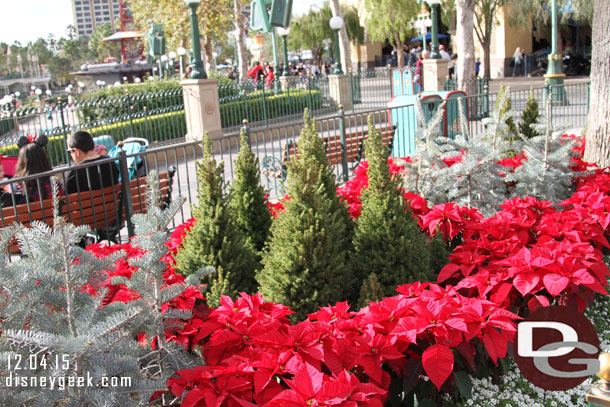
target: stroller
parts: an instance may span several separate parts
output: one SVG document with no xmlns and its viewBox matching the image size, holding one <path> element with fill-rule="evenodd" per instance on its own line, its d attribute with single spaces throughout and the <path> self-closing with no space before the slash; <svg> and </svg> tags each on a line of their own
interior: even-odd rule
<svg viewBox="0 0 610 407">
<path fill-rule="evenodd" d="M 112 137 L 108 135 L 104 135 L 93 138 L 99 153 L 108 155 L 109 157 L 118 158 L 121 149 L 125 151 L 127 155 L 127 167 L 129 174 L 129 179 L 139 178 L 147 175 L 147 167 L 145 158 L 141 155 L 135 155 L 146 151 L 149 144 L 148 140 L 141 138 L 128 138 L 116 145 Z M 120 163 L 117 159 L 116 164 L 120 167 Z"/>
<path fill-rule="evenodd" d="M 116 145 L 111 136 L 106 135 L 93 138 L 97 148 L 100 154 L 106 154 L 110 157 L 115 158 L 119 157 L 121 149 L 125 151 L 127 156 L 127 168 L 129 175 L 129 180 L 136 179 L 147 175 L 148 169 L 145 156 L 138 154 L 146 151 L 149 144 L 147 140 L 142 138 L 128 138 Z M 96 230 L 96 236 L 86 236 L 91 239 L 86 243 L 95 243 L 104 240 L 118 243 L 118 237 L 120 230 L 123 226 L 122 215 L 119 215 L 117 225 L 107 229 L 102 229 Z M 115 164 L 120 168 L 120 162 L 118 159 Z M 123 213 L 121 204 L 119 213 Z M 120 183 L 124 181 L 119 178 Z"/>
</svg>

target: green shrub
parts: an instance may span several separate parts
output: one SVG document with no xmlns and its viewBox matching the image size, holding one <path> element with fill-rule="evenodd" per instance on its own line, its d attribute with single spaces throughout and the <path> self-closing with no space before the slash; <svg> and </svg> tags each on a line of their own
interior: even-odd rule
<svg viewBox="0 0 610 407">
<path fill-rule="evenodd" d="M 263 268 L 256 277 L 262 293 L 266 300 L 284 304 L 291 307 L 296 312 L 295 319 L 300 319 L 324 306 L 356 296 L 350 264 L 352 248 L 353 222 L 349 217 L 346 205 L 337 197 L 334 173 L 328 164 L 322 139 L 318 136 L 316 122 L 311 120 L 306 109 L 304 126 L 298 143 L 299 155 L 289 163 L 286 190 L 291 199 L 285 202 L 285 211 L 272 223 L 270 240 L 263 254 Z"/>
<path fill-rule="evenodd" d="M 184 102 L 181 86 L 177 87 L 147 92 L 142 91 L 132 94 L 129 84 L 124 87 L 112 88 L 105 93 L 91 97 L 77 104 L 79 119 L 81 123 L 88 123 L 96 121 L 116 120 L 121 118 L 124 120 L 130 117 L 147 114 L 152 115 L 183 109 Z M 134 89 L 138 89 L 138 85 L 134 85 Z"/>
<path fill-rule="evenodd" d="M 132 95 L 149 94 L 152 92 L 156 92 L 168 90 L 180 89 L 181 86 L 178 80 L 156 80 L 151 82 L 149 81 L 136 84 L 125 84 L 118 87 L 108 87 L 92 92 L 87 93 L 78 98 L 79 102 L 94 101 L 111 97 L 125 96 L 126 92 Z"/>
<path fill-rule="evenodd" d="M 11 131 L 15 128 L 15 119 L 11 117 L 6 117 L 8 118 L 1 118 L 0 121 L 0 136 L 4 135 Z"/>
<path fill-rule="evenodd" d="M 235 165 L 235 173 L 231 193 L 231 200 L 230 205 L 235 215 L 238 226 L 257 252 L 261 252 L 267 239 L 271 223 L 271 216 L 267 204 L 266 193 L 260 182 L 260 171 L 257 157 L 250 149 L 247 137 L 243 128 L 240 135 L 240 148 Z"/>
<path fill-rule="evenodd" d="M 211 144 L 207 133 L 204 139 L 204 157 L 202 161 L 197 161 L 197 178 L 199 182 L 197 190 L 198 205 L 193 206 L 192 213 L 197 222 L 184 238 L 181 249 L 176 254 L 176 270 L 183 275 L 189 275 L 204 267 L 211 266 L 216 268 L 218 274 L 205 276 L 204 282 L 208 283 L 209 294 L 207 298 L 211 306 L 218 306 L 221 293 L 235 298 L 239 291 L 255 294 L 256 288 L 255 276 L 257 265 L 255 254 L 250 244 L 237 226 L 229 201 L 223 192 L 223 184 L 224 162 L 217 164 L 211 153 Z"/>
<path fill-rule="evenodd" d="M 500 115 L 506 118 L 505 122 L 508 128 L 507 131 L 508 135 L 514 140 L 518 139 L 518 130 L 513 118 L 509 113 L 512 108 L 512 102 L 510 96 L 510 88 L 501 83 L 497 96 L 497 100 L 495 110 L 500 113 Z"/>
<path fill-rule="evenodd" d="M 526 107 L 522 113 L 521 120 L 518 126 L 520 130 L 524 137 L 528 138 L 532 138 L 540 135 L 533 125 L 537 124 L 539 116 L 539 107 L 536 99 L 534 96 L 533 85 L 530 89 L 529 96 L 526 103 Z"/>
<path fill-rule="evenodd" d="M 253 122 L 289 115 L 301 113 L 306 108 L 313 110 L 321 108 L 323 103 L 322 93 L 318 90 L 290 89 L 288 91 L 276 94 L 270 91 L 258 91 L 250 94 L 242 99 L 236 97 L 234 101 L 230 101 L 220 104 L 220 110 L 222 126 L 224 128 L 240 125 L 245 118 Z"/>
<path fill-rule="evenodd" d="M 363 283 L 361 289 L 358 302 L 358 308 L 360 309 L 366 307 L 371 302 L 377 302 L 382 300 L 385 296 L 382 288 L 379 284 L 379 280 L 376 273 L 372 272 L 368 277 Z"/>
<path fill-rule="evenodd" d="M 147 139 L 151 142 L 169 140 L 184 137 L 186 133 L 186 121 L 184 111 L 180 111 L 172 112 L 158 115 L 143 117 L 125 121 L 121 121 L 91 128 L 83 128 L 91 133 L 93 137 L 104 135 L 111 135 L 116 142 L 129 137 L 139 137 Z"/>
<path fill-rule="evenodd" d="M 368 279 L 371 272 L 376 272 L 379 285 L 385 296 L 394 296 L 397 285 L 419 281 L 431 281 L 430 256 L 426 235 L 420 230 L 410 211 L 406 213 L 399 181 L 391 178 L 388 165 L 388 151 L 383 145 L 381 133 L 375 128 L 371 115 L 369 117 L 369 136 L 365 142 L 366 155 L 369 166 L 368 170 L 369 186 L 362 193 L 362 208 L 354 236 L 354 273 L 360 284 Z"/>
</svg>

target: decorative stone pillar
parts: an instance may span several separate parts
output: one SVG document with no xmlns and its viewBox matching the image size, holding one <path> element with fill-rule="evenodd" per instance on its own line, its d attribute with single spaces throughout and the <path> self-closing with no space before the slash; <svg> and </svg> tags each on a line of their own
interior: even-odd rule
<svg viewBox="0 0 610 407">
<path fill-rule="evenodd" d="M 448 75 L 449 69 L 448 67 L 449 61 L 444 59 L 425 59 L 423 62 L 423 75 L 424 73 L 423 81 L 424 91 L 444 91 L 444 82 Z"/>
<path fill-rule="evenodd" d="M 351 87 L 350 78 L 348 75 L 328 75 L 329 83 L 330 98 L 337 106 L 342 105 L 345 111 L 352 110 L 353 106 L 352 101 L 352 91 Z"/>
<path fill-rule="evenodd" d="M 186 79 L 181 82 L 183 89 L 183 94 L 185 110 L 187 133 L 185 137 L 187 141 L 202 140 L 204 132 L 207 132 L 211 139 L 219 138 L 223 136 L 219 107 L 218 90 L 218 79 Z"/>
</svg>

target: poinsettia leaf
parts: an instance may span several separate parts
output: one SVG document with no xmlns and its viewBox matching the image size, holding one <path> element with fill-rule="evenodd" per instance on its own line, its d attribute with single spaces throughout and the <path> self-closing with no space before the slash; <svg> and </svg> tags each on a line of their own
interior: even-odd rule
<svg viewBox="0 0 610 407">
<path fill-rule="evenodd" d="M 454 363 L 454 357 L 452 352 L 446 345 L 435 344 L 425 350 L 422 356 L 422 361 L 423 367 L 426 373 L 430 378 L 430 379 L 439 390 L 443 384 L 450 375 L 453 369 Z"/>
<path fill-rule="evenodd" d="M 555 296 L 559 295 L 567 286 L 569 283 L 569 278 L 557 274 L 551 273 L 545 275 L 543 279 L 544 284 L 546 288 L 550 295 Z"/>
<path fill-rule="evenodd" d="M 540 279 L 536 273 L 532 272 L 527 272 L 525 273 L 519 274 L 514 278 L 513 283 L 516 289 L 524 296 L 525 296 L 529 293 L 535 288 L 538 283 Z"/>
<path fill-rule="evenodd" d="M 485 334 L 482 338 L 483 342 L 488 353 L 493 362 L 497 365 L 497 358 L 498 360 L 497 352 L 495 346 L 495 344 L 493 340 L 489 335 Z"/>
<path fill-rule="evenodd" d="M 206 402 L 211 402 L 215 404 L 215 400 L 210 400 L 208 399 L 214 396 L 203 390 L 199 388 L 195 388 L 188 392 L 182 401 L 181 406 L 189 407 L 193 407 L 197 405 L 201 399 L 206 399 Z M 212 404 L 206 404 L 209 405 L 214 405 Z"/>
<path fill-rule="evenodd" d="M 444 325 L 450 326 L 450 327 L 463 332 L 468 332 L 468 329 L 466 324 L 463 318 L 451 318 L 444 321 Z"/>
<path fill-rule="evenodd" d="M 448 279 L 454 274 L 460 270 L 460 268 L 457 264 L 449 263 L 442 268 L 437 278 L 437 282 L 440 283 Z"/>
<path fill-rule="evenodd" d="M 403 392 L 408 393 L 413 390 L 419 381 L 422 373 L 422 360 L 419 358 L 415 358 L 411 359 L 407 359 L 403 369 Z"/>
<path fill-rule="evenodd" d="M 456 384 L 461 395 L 466 399 L 470 399 L 472 396 L 472 382 L 470 376 L 464 371 L 456 371 L 454 374 Z"/>
<path fill-rule="evenodd" d="M 514 285 L 507 282 L 500 284 L 498 289 L 496 291 L 491 297 L 491 301 L 495 302 L 497 304 L 502 304 L 503 302 L 506 298 L 511 290 L 513 286 Z"/>
</svg>

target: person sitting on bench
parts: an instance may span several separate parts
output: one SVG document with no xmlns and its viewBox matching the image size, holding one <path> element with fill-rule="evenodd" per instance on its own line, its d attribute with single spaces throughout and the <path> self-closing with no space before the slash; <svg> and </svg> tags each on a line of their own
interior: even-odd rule
<svg viewBox="0 0 610 407">
<path fill-rule="evenodd" d="M 68 173 L 65 183 L 65 189 L 68 194 L 76 192 L 98 190 L 119 183 L 119 170 L 113 161 L 93 166 L 81 168 L 78 165 Z M 95 149 L 95 144 L 91 134 L 85 131 L 77 131 L 68 138 L 67 143 L 67 150 L 76 164 L 85 164 L 109 158 L 108 156 L 99 154 Z"/>
<path fill-rule="evenodd" d="M 44 148 L 48 144 L 48 139 L 45 135 L 33 136 L 22 136 L 18 139 L 17 144 L 20 149 L 18 155 L 18 159 L 14 178 L 24 177 L 52 170 L 52 166 Z M 8 185 L 8 191 L 3 191 L 0 199 L 2 207 L 17 205 L 29 202 L 38 202 L 52 197 L 52 190 L 50 176 L 40 178 Z M 63 195 L 63 189 L 59 183 L 59 194 Z"/>
</svg>

